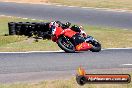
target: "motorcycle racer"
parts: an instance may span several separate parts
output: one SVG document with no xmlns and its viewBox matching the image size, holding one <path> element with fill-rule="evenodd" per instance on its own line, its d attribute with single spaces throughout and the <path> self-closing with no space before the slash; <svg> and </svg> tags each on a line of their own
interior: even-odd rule
<svg viewBox="0 0 132 88">
<path fill-rule="evenodd" d="M 75 26 L 72 26 L 70 29 L 69 27 L 65 29 L 62 28 L 62 24 L 58 22 L 54 21 L 52 22 L 50 22 L 49 27 L 52 32 L 52 38 L 51 36 L 52 41 L 57 42 L 56 40 L 57 40 L 59 35 L 64 34 L 66 35 L 64 36 L 66 36 L 73 40 L 75 47 L 77 51 L 84 51 L 90 49 L 91 47 L 89 43 L 86 43 L 84 37 L 81 36 L 81 32 L 83 34 L 86 32 L 82 31 L 81 30 L 81 29 Z"/>
<path fill-rule="evenodd" d="M 83 26 L 81 26 L 73 25 L 72 27 L 70 22 L 66 22 L 65 24 L 59 21 L 56 21 L 57 25 L 58 23 L 60 27 L 61 25 L 62 29 L 66 30 L 65 29 L 69 28 L 74 31 L 80 33 L 82 36 L 83 34 L 83 38 L 84 36 L 86 39 L 87 35 L 85 31 L 84 32 Z M 70 26 L 71 26 L 71 27 L 70 28 Z"/>
<path fill-rule="evenodd" d="M 81 36 L 82 34 L 84 38 L 88 36 L 87 35 L 82 26 L 73 25 L 71 28 L 73 31 L 78 32 Z"/>
</svg>

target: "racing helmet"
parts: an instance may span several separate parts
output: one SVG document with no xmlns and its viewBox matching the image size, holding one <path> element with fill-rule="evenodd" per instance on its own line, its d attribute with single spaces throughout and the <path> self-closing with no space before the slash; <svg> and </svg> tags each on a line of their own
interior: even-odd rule
<svg viewBox="0 0 132 88">
<path fill-rule="evenodd" d="M 67 22 L 65 23 L 66 27 L 70 27 L 71 23 L 69 22 Z"/>
<path fill-rule="evenodd" d="M 59 21 L 55 21 L 59 26 L 60 28 L 62 25 L 63 24 Z"/>
<path fill-rule="evenodd" d="M 60 26 L 59 25 L 56 21 L 53 21 L 49 23 L 49 28 L 56 27 Z"/>
<path fill-rule="evenodd" d="M 71 27 L 71 31 L 72 30 L 76 32 L 81 32 L 80 27 L 76 25 L 74 25 Z"/>
</svg>

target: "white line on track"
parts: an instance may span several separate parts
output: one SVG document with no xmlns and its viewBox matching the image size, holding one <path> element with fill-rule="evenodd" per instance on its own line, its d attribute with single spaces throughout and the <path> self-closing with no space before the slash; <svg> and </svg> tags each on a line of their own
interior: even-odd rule
<svg viewBox="0 0 132 88">
<path fill-rule="evenodd" d="M 114 49 L 112 50 L 124 49 L 124 50 L 127 49 L 132 49 L 132 47 L 127 47 L 129 48 L 111 48 L 101 49 L 104 50 L 111 50 Z"/>
<path fill-rule="evenodd" d="M 132 66 L 132 64 L 121 64 L 124 66 Z"/>
<path fill-rule="evenodd" d="M 25 19 L 29 19 L 27 18 L 22 18 Z"/>
<path fill-rule="evenodd" d="M 1 16 L 6 17 L 13 18 L 13 17 L 22 19 L 26 20 L 29 19 L 34 20 L 38 20 L 36 19 L 26 18 L 22 17 L 18 17 L 6 15 L 1 14 L 3 15 L 0 15 Z M 40 20 L 38 21 L 42 21 L 44 20 Z"/>
<path fill-rule="evenodd" d="M 102 8 L 90 7 L 84 7 L 74 6 L 62 5 L 58 3 L 53 3 L 48 5 L 53 5 L 61 7 L 63 6 L 71 8 L 77 8 L 77 7 L 85 9 L 89 9 L 100 10 L 104 11 L 117 12 L 127 12 L 132 13 L 132 11 L 130 10 L 117 9 L 106 8 Z"/>
<path fill-rule="evenodd" d="M 30 19 L 33 20 L 37 20 L 35 19 Z"/>
<path fill-rule="evenodd" d="M 20 52 L 0 52 L 0 53 L 4 53 L 2 54 L 7 53 L 19 53 L 17 54 L 22 53 L 46 53 L 50 52 L 48 53 L 52 52 L 56 53 L 54 52 L 65 52 L 62 50 L 58 50 L 60 51 L 32 51 Z"/>
</svg>

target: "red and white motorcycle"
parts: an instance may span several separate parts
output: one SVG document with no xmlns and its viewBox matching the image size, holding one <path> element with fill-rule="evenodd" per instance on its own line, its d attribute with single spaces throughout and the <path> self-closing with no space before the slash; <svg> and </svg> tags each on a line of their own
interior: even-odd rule
<svg viewBox="0 0 132 88">
<path fill-rule="evenodd" d="M 87 51 L 89 50 L 93 52 L 97 52 L 101 51 L 101 44 L 95 39 L 91 36 L 85 37 L 80 34 L 80 33 L 73 30 L 71 29 L 73 28 L 68 28 L 64 29 L 58 24 L 54 21 L 55 22 L 51 22 L 49 25 L 50 30 L 52 30 L 52 41 L 56 42 L 60 48 L 66 52 L 71 53 L 77 52 L 80 51 Z"/>
</svg>

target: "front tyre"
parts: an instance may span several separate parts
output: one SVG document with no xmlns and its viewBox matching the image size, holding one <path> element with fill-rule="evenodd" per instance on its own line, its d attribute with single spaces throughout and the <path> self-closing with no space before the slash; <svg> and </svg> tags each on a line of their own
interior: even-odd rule
<svg viewBox="0 0 132 88">
<path fill-rule="evenodd" d="M 95 41 L 93 41 L 92 44 L 92 48 L 89 50 L 93 52 L 97 52 L 101 51 L 101 44 L 99 42 Z"/>
<path fill-rule="evenodd" d="M 101 44 L 95 39 L 91 36 L 88 36 L 85 41 L 88 43 L 90 43 L 92 47 L 90 50 L 90 51 L 94 52 L 98 52 L 101 51 Z"/>
<path fill-rule="evenodd" d="M 57 44 L 58 44 L 59 47 L 63 50 L 68 53 L 74 53 L 75 52 L 75 48 L 73 44 L 70 40 L 70 39 L 64 36 L 61 36 L 58 40 Z"/>
</svg>

